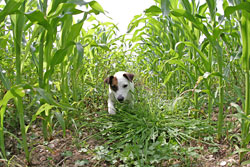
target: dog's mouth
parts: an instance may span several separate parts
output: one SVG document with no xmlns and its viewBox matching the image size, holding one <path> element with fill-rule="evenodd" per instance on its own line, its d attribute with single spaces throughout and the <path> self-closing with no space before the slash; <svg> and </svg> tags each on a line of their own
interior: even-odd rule
<svg viewBox="0 0 250 167">
<path fill-rule="evenodd" d="M 130 101 L 123 99 L 125 100 L 120 101 L 122 100 L 118 101 L 120 100 L 116 99 L 119 103 L 124 104 L 130 103 L 128 102 Z"/>
<path fill-rule="evenodd" d="M 117 98 L 117 101 L 121 102 L 120 103 L 124 102 L 125 98 L 121 95 L 120 94 Z"/>
<path fill-rule="evenodd" d="M 124 103 L 124 100 L 120 100 L 118 99 L 116 100 L 120 103 Z"/>
</svg>

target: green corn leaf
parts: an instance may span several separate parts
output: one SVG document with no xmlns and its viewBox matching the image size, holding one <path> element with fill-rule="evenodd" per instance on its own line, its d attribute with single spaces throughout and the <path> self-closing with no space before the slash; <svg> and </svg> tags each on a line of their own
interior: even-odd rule
<svg viewBox="0 0 250 167">
<path fill-rule="evenodd" d="M 64 14 L 68 14 L 73 15 L 82 13 L 84 11 L 79 10 L 75 8 L 76 6 L 75 4 L 67 3 L 61 3 L 61 5 L 60 3 L 54 12 L 50 12 L 48 16 L 48 18 L 54 18 L 62 14 L 62 13 Z"/>
<path fill-rule="evenodd" d="M 170 11 L 170 5 L 171 5 L 169 0 L 161 0 L 161 10 L 164 17 L 168 16 L 168 15 Z"/>
<path fill-rule="evenodd" d="M 181 42 L 188 46 L 190 46 L 196 50 L 199 54 L 200 55 L 203 62 L 205 66 L 207 71 L 210 71 L 209 67 L 210 69 L 209 63 L 206 56 L 204 55 L 202 51 L 197 48 L 194 43 L 190 42 Z"/>
<path fill-rule="evenodd" d="M 104 11 L 102 7 L 99 3 L 95 1 L 91 1 L 89 4 L 92 9 L 96 12 L 97 12 L 98 15 L 99 12 L 104 13 Z"/>
<path fill-rule="evenodd" d="M 234 154 L 239 153 L 250 152 L 250 149 L 248 148 L 243 148 L 239 149 L 232 153 Z"/>
<path fill-rule="evenodd" d="M 18 9 L 24 1 L 25 0 L 9 0 L 2 11 L 0 13 L 0 24 L 3 20 L 4 22 L 5 17 L 8 15 L 10 15 L 16 13 Z"/>
<path fill-rule="evenodd" d="M 203 23 L 199 21 L 190 13 L 185 10 L 181 9 L 174 9 L 170 12 L 173 16 L 180 17 L 184 17 L 190 21 L 198 30 L 202 31 L 205 36 L 211 41 L 214 41 L 212 37 L 208 31 L 206 27 Z"/>
<path fill-rule="evenodd" d="M 238 113 L 233 115 L 234 116 L 240 120 L 241 120 L 242 123 L 242 120 L 250 122 L 250 118 L 243 113 Z M 242 112 L 240 110 L 243 110 L 237 107 L 237 110 L 238 112 Z M 243 112 L 243 111 L 242 111 Z"/>
<path fill-rule="evenodd" d="M 43 89 L 39 88 L 35 88 L 34 90 L 38 92 L 38 93 L 48 104 L 56 106 L 62 108 L 70 110 L 76 110 L 70 106 L 69 106 L 65 104 L 57 103 L 53 98 L 51 94 L 47 92 Z"/>
<path fill-rule="evenodd" d="M 23 88 L 19 86 L 14 86 L 16 87 L 13 87 L 8 91 L 7 92 L 4 96 L 2 100 L 0 100 L 0 146 L 4 157 L 6 157 L 5 149 L 4 138 L 4 133 L 3 129 L 4 123 L 4 115 L 6 110 L 7 104 L 9 100 L 14 98 L 17 97 L 23 97 L 25 94 Z"/>
<path fill-rule="evenodd" d="M 238 10 L 244 10 L 248 12 L 250 12 L 250 2 L 243 2 L 238 5 L 234 6 L 229 6 L 225 8 L 224 14 L 227 18 L 228 17 L 233 13 Z"/>
<path fill-rule="evenodd" d="M 80 34 L 80 30 L 81 31 L 84 20 L 80 21 L 79 23 L 72 25 L 70 32 L 69 32 L 67 41 L 70 42 L 75 40 L 77 36 L 81 35 Z"/>
<path fill-rule="evenodd" d="M 31 21 L 31 22 L 36 23 L 42 26 L 46 29 L 50 31 L 52 30 L 52 28 L 45 16 L 44 13 L 38 10 L 34 10 L 36 11 L 29 12 L 24 15 Z"/>
<path fill-rule="evenodd" d="M 66 134 L 66 130 L 65 119 L 64 121 L 63 116 L 59 110 L 57 109 L 55 113 L 55 115 L 58 121 L 62 128 L 63 132 L 63 135 L 65 138 Z"/>
<path fill-rule="evenodd" d="M 191 6 L 188 0 L 182 0 L 180 1 L 182 5 L 185 9 L 187 12 L 192 13 Z"/>
<path fill-rule="evenodd" d="M 244 113 L 241 107 L 237 104 L 233 102 L 229 104 L 231 105 L 231 106 L 235 108 L 237 109 L 235 110 L 239 111 L 237 112 L 243 114 Z"/>
<path fill-rule="evenodd" d="M 243 161 L 241 164 L 242 166 L 250 164 L 250 160 L 245 160 L 247 161 Z M 250 150 L 248 151 L 249 153 L 250 151 Z"/>
<path fill-rule="evenodd" d="M 224 12 L 225 12 L 226 7 L 230 6 L 229 5 L 227 0 L 223 0 L 223 8 Z"/>
<path fill-rule="evenodd" d="M 170 12 L 170 5 L 171 5 L 169 0 L 161 0 L 161 9 L 164 17 L 168 16 L 168 15 Z"/>
<path fill-rule="evenodd" d="M 175 71 L 170 71 L 172 72 L 169 72 L 164 81 L 164 85 L 165 84 L 168 82 Z"/>
<path fill-rule="evenodd" d="M 173 59 L 166 61 L 170 64 L 176 64 L 183 68 L 184 70 L 186 68 L 184 62 L 183 64 L 182 60 L 176 60 Z"/>
<path fill-rule="evenodd" d="M 158 7 L 159 6 L 153 5 L 152 6 L 144 11 L 146 15 L 147 14 L 152 14 L 154 16 L 158 16 L 161 12 L 162 14 L 162 10 Z"/>
<path fill-rule="evenodd" d="M 77 66 L 76 64 L 76 69 L 78 69 L 82 63 L 84 52 L 83 45 L 82 47 L 81 43 L 76 43 L 76 47 L 78 55 Z"/>
<path fill-rule="evenodd" d="M 216 14 L 216 0 L 206 0 L 207 3 L 209 8 L 210 14 L 213 21 Z"/>
<path fill-rule="evenodd" d="M 5 88 L 8 90 L 11 88 L 11 84 L 9 80 L 5 75 L 3 72 L 3 70 L 0 65 L 0 79 L 2 82 Z"/>
<path fill-rule="evenodd" d="M 209 73 L 211 72 L 205 72 L 203 75 L 204 78 L 209 78 L 213 76 L 219 77 L 223 77 L 222 74 L 218 73 L 220 72 L 215 72 Z"/>
<path fill-rule="evenodd" d="M 26 126 L 25 131 L 26 132 L 27 132 L 29 128 L 32 124 L 37 118 L 37 117 L 41 115 L 41 113 L 47 111 L 47 112 L 53 108 L 54 107 L 56 106 L 52 105 L 51 105 L 47 103 L 46 103 L 42 105 L 41 105 L 37 111 L 33 116 L 32 114 L 32 118 L 28 125 Z"/>
<path fill-rule="evenodd" d="M 105 44 L 98 44 L 94 41 L 91 41 L 93 42 L 89 45 L 96 47 L 100 47 L 105 50 L 108 51 L 110 50 L 108 46 Z"/>
<path fill-rule="evenodd" d="M 60 64 L 62 62 L 63 62 L 64 59 L 70 46 L 74 45 L 74 42 L 69 42 L 66 47 L 66 48 L 61 49 L 57 50 L 52 59 L 50 68 L 53 69 L 55 65 Z"/>
<path fill-rule="evenodd" d="M 199 15 L 202 15 L 202 17 L 205 13 L 208 7 L 207 3 L 204 4 L 199 7 Z"/>
<path fill-rule="evenodd" d="M 68 1 L 67 2 L 67 3 L 71 3 L 82 6 L 82 5 L 86 5 L 90 3 L 91 2 L 88 2 L 84 0 L 70 0 Z"/>
</svg>

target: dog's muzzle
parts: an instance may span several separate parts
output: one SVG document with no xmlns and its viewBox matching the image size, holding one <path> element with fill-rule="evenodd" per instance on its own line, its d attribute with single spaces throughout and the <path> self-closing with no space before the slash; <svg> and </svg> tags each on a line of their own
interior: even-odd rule
<svg viewBox="0 0 250 167">
<path fill-rule="evenodd" d="M 121 95 L 120 94 L 117 98 L 117 99 L 119 102 L 123 102 L 124 101 L 124 97 Z"/>
</svg>

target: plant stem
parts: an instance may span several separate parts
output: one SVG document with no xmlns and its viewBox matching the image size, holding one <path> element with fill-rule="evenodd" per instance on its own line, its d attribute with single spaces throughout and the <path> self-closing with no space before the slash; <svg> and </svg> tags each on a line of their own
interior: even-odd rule
<svg viewBox="0 0 250 167">
<path fill-rule="evenodd" d="M 21 84 L 21 42 L 24 23 L 24 19 L 25 19 L 23 14 L 16 14 L 16 18 L 14 26 L 14 34 L 15 40 L 14 38 L 16 57 L 16 85 Z M 19 120 L 22 136 L 22 146 L 24 150 L 26 158 L 28 162 L 30 161 L 29 156 L 28 146 L 27 142 L 27 138 L 25 129 L 24 116 L 23 106 L 22 97 L 17 97 L 16 101 L 17 111 L 18 109 Z M 22 7 L 21 6 L 21 11 L 25 12 L 25 4 L 26 2 L 24 0 Z"/>
</svg>

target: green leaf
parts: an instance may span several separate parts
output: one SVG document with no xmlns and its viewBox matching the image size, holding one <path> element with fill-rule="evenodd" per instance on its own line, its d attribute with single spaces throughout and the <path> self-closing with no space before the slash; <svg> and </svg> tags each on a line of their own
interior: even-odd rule
<svg viewBox="0 0 250 167">
<path fill-rule="evenodd" d="M 206 1 L 208 5 L 211 17 L 211 18 L 213 21 L 216 14 L 216 0 L 206 0 Z"/>
<path fill-rule="evenodd" d="M 93 10 L 99 12 L 104 13 L 104 11 L 102 7 L 99 3 L 95 1 L 91 1 L 89 4 Z"/>
<path fill-rule="evenodd" d="M 74 41 L 76 38 L 76 37 L 80 35 L 80 31 L 81 31 L 84 20 L 80 21 L 79 23 L 72 25 L 70 32 L 69 32 L 67 41 L 70 42 Z"/>
<path fill-rule="evenodd" d="M 32 118 L 28 126 L 27 125 L 25 131 L 27 132 L 32 123 L 37 119 L 37 116 L 40 116 L 42 112 L 47 111 L 47 112 L 53 108 L 54 107 L 56 106 L 52 105 L 51 105 L 47 103 L 46 103 L 42 105 L 41 105 L 37 111 L 33 116 L 32 114 Z"/>
<path fill-rule="evenodd" d="M 224 10 L 224 14 L 227 18 L 228 17 L 233 13 L 238 10 L 247 10 L 245 11 L 250 12 L 250 2 L 243 2 L 238 5 L 234 6 L 230 6 L 226 7 L 225 12 Z"/>
<path fill-rule="evenodd" d="M 76 69 L 78 69 L 82 63 L 84 51 L 83 46 L 82 47 L 81 43 L 76 43 L 76 50 L 77 48 L 78 57 Z"/>
<path fill-rule="evenodd" d="M 40 88 L 36 88 L 33 90 L 36 90 L 39 94 L 48 104 L 57 106 L 58 107 L 70 110 L 76 110 L 70 106 L 69 106 L 65 104 L 58 103 L 53 99 L 51 94 L 45 91 L 44 89 Z"/>
<path fill-rule="evenodd" d="M 186 10 L 187 12 L 191 13 L 192 11 L 191 10 L 191 6 L 188 0 L 182 0 L 180 1 L 182 5 Z"/>
<path fill-rule="evenodd" d="M 66 151 L 61 154 L 66 157 L 70 157 L 74 154 L 70 151 Z"/>
<path fill-rule="evenodd" d="M 11 86 L 11 84 L 8 78 L 6 77 L 5 76 L 5 75 L 2 68 L 1 67 L 0 65 L 0 79 L 2 82 L 4 86 L 7 90 L 9 90 Z"/>
<path fill-rule="evenodd" d="M 227 0 L 223 0 L 223 8 L 224 12 L 225 10 L 229 5 Z"/>
<path fill-rule="evenodd" d="M 201 58 L 201 59 L 203 62 L 205 66 L 207 71 L 210 71 L 209 67 L 210 69 L 209 63 L 206 56 L 202 53 L 204 52 L 201 52 L 201 49 L 200 51 L 196 45 L 195 47 L 195 44 L 191 42 L 182 42 L 188 46 L 190 46 L 196 50 L 199 54 Z"/>
<path fill-rule="evenodd" d="M 250 152 L 250 149 L 248 148 L 241 148 L 237 150 L 232 154 L 239 153 Z"/>
<path fill-rule="evenodd" d="M 36 23 L 44 27 L 45 29 L 50 30 L 52 29 L 49 23 L 44 14 L 45 13 L 40 12 L 42 11 L 36 10 L 35 11 L 29 12 L 24 15 L 31 21 L 31 22 Z"/>
<path fill-rule="evenodd" d="M 206 72 L 203 74 L 203 78 L 208 78 L 213 76 L 222 77 L 223 77 L 222 74 L 221 74 L 218 72 L 209 73 L 211 72 Z"/>
<path fill-rule="evenodd" d="M 214 40 L 213 38 L 208 31 L 207 27 L 201 22 L 196 19 L 192 14 L 187 12 L 186 10 L 180 9 L 174 9 L 170 12 L 173 16 L 180 17 L 184 17 L 190 21 L 194 26 L 195 27 L 199 30 L 202 31 L 202 32 L 212 43 Z"/>
<path fill-rule="evenodd" d="M 91 2 L 87 2 L 84 0 L 70 0 L 66 3 L 71 3 L 82 6 L 82 5 L 86 5 L 90 3 Z"/>
<path fill-rule="evenodd" d="M 101 47 L 103 49 L 107 51 L 110 51 L 109 47 L 105 44 L 97 44 L 96 42 L 92 41 L 91 46 L 97 47 Z"/>
<path fill-rule="evenodd" d="M 61 49 L 57 50 L 53 57 L 52 58 L 51 64 L 50 67 L 51 70 L 54 70 L 55 65 L 60 64 L 62 62 L 63 62 L 64 59 L 70 46 L 74 45 L 74 42 L 69 42 L 66 47 L 66 48 Z"/>
<path fill-rule="evenodd" d="M 52 5 L 50 6 L 52 6 L 48 14 L 48 15 L 52 15 L 50 14 L 57 10 L 58 6 L 62 3 L 65 3 L 67 1 L 65 0 L 53 0 L 52 3 Z"/>
<path fill-rule="evenodd" d="M 169 81 L 171 77 L 174 72 L 175 71 L 170 71 L 166 77 L 164 81 L 164 85 L 165 84 Z"/>
<path fill-rule="evenodd" d="M 145 14 L 151 14 L 155 16 L 157 16 L 162 12 L 160 8 L 158 6 L 154 5 L 151 6 L 151 7 L 145 10 Z"/>
<path fill-rule="evenodd" d="M 0 13 L 0 24 L 3 20 L 4 22 L 5 17 L 8 15 L 15 14 L 13 13 L 17 12 L 18 9 L 24 1 L 25 0 L 9 0 L 2 11 Z"/>
<path fill-rule="evenodd" d="M 56 10 L 52 12 L 52 11 L 49 13 L 48 18 L 54 18 L 62 14 L 67 14 L 74 15 L 82 13 L 84 11 L 79 10 L 75 8 L 76 6 L 75 4 L 67 3 L 63 3 L 59 4 L 59 5 Z"/>
<path fill-rule="evenodd" d="M 204 14 L 206 11 L 208 6 L 207 3 L 204 4 L 199 7 L 199 15 L 204 15 Z"/>
<path fill-rule="evenodd" d="M 247 160 L 243 162 L 242 161 L 241 165 L 246 165 L 250 164 L 250 160 Z M 249 153 L 250 151 L 250 150 L 248 151 Z"/>
<path fill-rule="evenodd" d="M 62 128 L 63 132 L 63 136 L 65 137 L 66 135 L 66 131 L 65 120 L 64 120 L 62 115 L 60 111 L 57 109 L 55 113 L 55 115 L 58 121 Z"/>
<path fill-rule="evenodd" d="M 168 15 L 170 12 L 170 1 L 168 0 L 161 0 L 161 9 L 164 17 L 168 16 Z"/>
<path fill-rule="evenodd" d="M 237 108 L 235 109 L 239 112 L 238 113 L 244 114 L 244 113 L 241 107 L 237 104 L 233 102 L 229 104 L 231 105 L 231 106 L 235 108 Z M 236 117 L 240 117 L 242 116 L 238 116 Z"/>
</svg>

